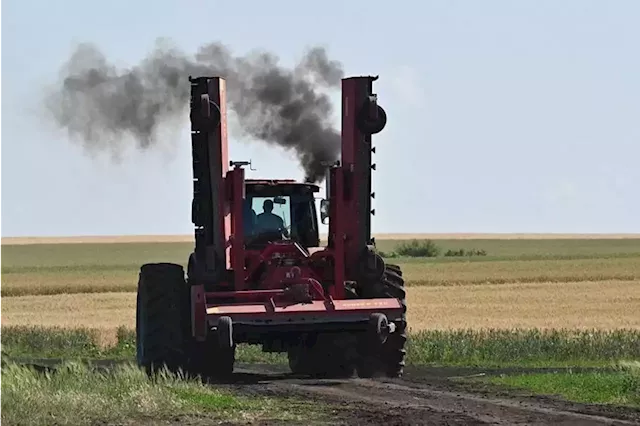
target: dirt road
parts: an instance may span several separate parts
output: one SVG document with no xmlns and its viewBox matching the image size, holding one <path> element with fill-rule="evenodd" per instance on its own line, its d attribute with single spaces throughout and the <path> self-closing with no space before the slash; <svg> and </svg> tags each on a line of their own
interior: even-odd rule
<svg viewBox="0 0 640 426">
<path fill-rule="evenodd" d="M 509 392 L 463 379 L 481 375 L 520 372 L 524 369 L 484 370 L 469 368 L 407 367 L 403 379 L 311 379 L 292 375 L 286 366 L 239 364 L 232 379 L 223 383 L 211 383 L 211 385 L 247 395 L 281 397 L 294 396 L 327 404 L 334 411 L 330 425 L 382 425 L 387 426 L 414 425 L 573 425 L 577 426 L 604 425 L 640 425 L 640 411 L 629 408 L 572 403 L 549 397 L 533 396 L 520 392 Z M 213 419 L 178 419 L 154 424 L 173 425 L 181 424 L 196 426 L 207 424 Z M 19 363 L 30 364 L 46 370 L 53 368 L 62 360 L 16 360 Z M 116 363 L 110 361 L 98 361 L 93 365 L 109 368 Z M 275 425 L 281 422 L 262 422 L 261 425 Z M 313 418 L 303 424 L 314 425 Z"/>
<path fill-rule="evenodd" d="M 253 366 L 239 366 L 233 385 L 233 389 L 242 393 L 261 395 L 295 396 L 324 401 L 336 407 L 336 422 L 331 424 L 358 425 L 376 424 L 381 425 L 585 425 L 640 425 L 640 411 L 628 409 L 590 406 L 559 401 L 548 398 L 509 394 L 475 384 L 461 383 L 456 379 L 463 375 L 479 374 L 471 370 L 434 368 L 418 369 L 408 368 L 403 380 L 375 379 L 316 380 L 291 376 L 283 367 Z"/>
</svg>

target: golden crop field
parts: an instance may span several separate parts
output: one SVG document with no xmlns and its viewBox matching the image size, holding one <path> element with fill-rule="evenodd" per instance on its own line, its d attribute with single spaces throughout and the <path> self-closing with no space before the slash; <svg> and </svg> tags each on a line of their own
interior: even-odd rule
<svg viewBox="0 0 640 426">
<path fill-rule="evenodd" d="M 411 287 L 408 292 L 408 320 L 412 331 L 431 329 L 488 328 L 562 328 L 593 329 L 640 328 L 640 281 L 598 281 L 590 282 L 496 284 L 463 286 L 431 286 Z M 3 300 L 2 313 L 2 325 L 43 325 L 74 328 L 83 327 L 114 330 L 119 326 L 135 327 L 135 292 L 107 292 L 9 297 Z"/>
<path fill-rule="evenodd" d="M 488 255 L 480 257 L 397 258 L 389 260 L 402 266 L 408 287 L 409 323 L 412 330 L 474 328 L 597 328 L 601 329 L 640 328 L 640 239 L 629 235 L 601 236 L 571 236 L 535 235 L 528 239 L 523 236 L 478 235 L 474 237 L 449 235 L 447 239 L 433 239 L 443 249 L 484 249 Z M 113 329 L 121 325 L 133 328 L 135 316 L 135 291 L 139 266 L 148 261 L 167 261 L 185 264 L 192 245 L 188 236 L 163 237 L 96 237 L 65 239 L 2 239 L 2 325 L 35 325 Z M 378 235 L 378 246 L 384 251 L 392 251 L 403 241 L 388 237 Z M 411 235 L 417 238 L 433 236 Z"/>
</svg>

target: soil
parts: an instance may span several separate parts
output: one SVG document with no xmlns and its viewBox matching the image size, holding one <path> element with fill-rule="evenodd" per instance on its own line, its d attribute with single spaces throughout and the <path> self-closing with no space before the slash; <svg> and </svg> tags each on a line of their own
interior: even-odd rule
<svg viewBox="0 0 640 426">
<path fill-rule="evenodd" d="M 467 379 L 486 374 L 508 374 L 514 370 L 484 370 L 465 368 L 406 368 L 403 379 L 364 379 L 318 380 L 296 377 L 287 373 L 286 367 L 262 366 L 238 366 L 233 384 L 218 384 L 231 387 L 237 392 L 256 395 L 295 396 L 328 403 L 336 412 L 332 424 L 355 425 L 573 425 L 621 425 L 640 424 L 640 411 L 629 408 L 578 404 L 547 397 L 511 392 L 507 393 L 502 389 L 481 384 Z"/>
<path fill-rule="evenodd" d="M 511 391 L 485 384 L 471 379 L 488 375 L 519 373 L 527 371 L 559 371 L 563 369 L 492 369 L 441 367 L 406 367 L 403 379 L 376 378 L 372 379 L 313 379 L 292 375 L 286 366 L 272 365 L 236 365 L 234 376 L 226 382 L 210 383 L 214 386 L 250 396 L 296 397 L 325 404 L 332 415 L 328 422 L 305 420 L 304 426 L 320 424 L 341 425 L 386 425 L 390 426 L 411 425 L 577 425 L 640 425 L 640 410 L 628 407 L 574 403 L 549 396 L 532 395 L 524 392 Z M 131 423 L 137 425 L 190 425 L 221 424 L 210 418 L 194 417 L 176 419 L 140 421 Z M 40 365 L 42 370 L 54 367 L 58 360 L 31 360 L 29 364 Z M 253 425 L 299 424 L 277 421 L 260 421 L 240 424 Z M 108 368 L 114 362 L 102 361 L 96 365 Z"/>
</svg>

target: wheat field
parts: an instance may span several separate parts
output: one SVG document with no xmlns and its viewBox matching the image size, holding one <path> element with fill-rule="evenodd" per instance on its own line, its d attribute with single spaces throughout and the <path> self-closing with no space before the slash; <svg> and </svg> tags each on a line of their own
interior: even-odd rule
<svg viewBox="0 0 640 426">
<path fill-rule="evenodd" d="M 492 235 L 454 236 L 433 240 L 444 248 L 482 248 L 488 252 L 487 257 L 467 258 L 393 258 L 403 269 L 408 288 L 409 322 L 411 330 L 510 328 L 570 328 L 589 329 L 640 328 L 640 263 L 640 240 L 629 235 L 595 236 L 508 236 L 502 239 Z M 134 327 L 135 291 L 139 265 L 151 261 L 168 261 L 184 264 L 192 246 L 184 236 L 164 237 L 91 237 L 65 240 L 65 245 L 50 239 L 2 240 L 2 325 L 40 325 L 68 327 L 87 327 L 110 331 L 121 325 Z M 384 250 L 390 250 L 402 241 L 394 238 L 380 239 L 379 244 Z"/>
<path fill-rule="evenodd" d="M 411 331 L 459 329 L 511 328 L 563 328 L 608 330 L 617 328 L 640 329 L 640 281 L 598 281 L 596 282 L 528 283 L 493 285 L 411 287 L 408 291 L 408 320 Z M 118 326 L 135 327 L 135 310 L 136 294 L 131 292 L 106 292 L 100 293 L 41 295 L 3 298 L 2 325 L 44 325 L 68 328 L 94 328 L 114 331 Z"/>
</svg>

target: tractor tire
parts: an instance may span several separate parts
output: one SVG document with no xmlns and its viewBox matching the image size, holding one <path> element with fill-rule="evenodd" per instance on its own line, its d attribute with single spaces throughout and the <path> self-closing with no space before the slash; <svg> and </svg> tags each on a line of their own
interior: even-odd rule
<svg viewBox="0 0 640 426">
<path fill-rule="evenodd" d="M 401 277 L 403 276 L 402 270 L 401 270 L 400 266 L 393 264 L 386 264 L 386 270 L 394 272 Z"/>
<path fill-rule="evenodd" d="M 164 368 L 175 373 L 185 369 L 188 358 L 187 341 L 185 322 L 189 316 L 189 290 L 186 284 L 183 267 L 179 265 L 168 263 L 143 264 L 140 270 L 137 295 L 136 324 L 136 352 L 137 364 L 145 369 L 150 375 Z"/>
<path fill-rule="evenodd" d="M 382 359 L 385 369 L 386 376 L 397 378 L 401 377 L 404 371 L 406 351 L 405 347 L 407 339 L 407 328 L 406 311 L 407 309 L 405 284 L 400 267 L 395 265 L 389 265 L 388 271 L 385 275 L 383 282 L 386 289 L 385 294 L 392 297 L 399 299 L 403 309 L 403 314 L 401 320 L 395 322 L 396 328 L 395 332 L 390 334 L 382 349 Z"/>
<path fill-rule="evenodd" d="M 406 297 L 405 284 L 400 266 L 387 264 L 382 280 L 372 287 L 372 293 L 366 297 L 395 298 L 399 299 L 403 307 L 403 314 L 401 320 L 395 322 L 396 330 L 390 334 L 383 344 L 371 340 L 367 335 L 361 340 L 359 350 L 361 354 L 357 369 L 359 376 L 365 378 L 372 377 L 379 372 L 390 378 L 398 378 L 402 376 L 404 370 L 406 353 L 405 346 L 407 340 L 406 331 L 407 327 L 406 314 Z"/>
</svg>

